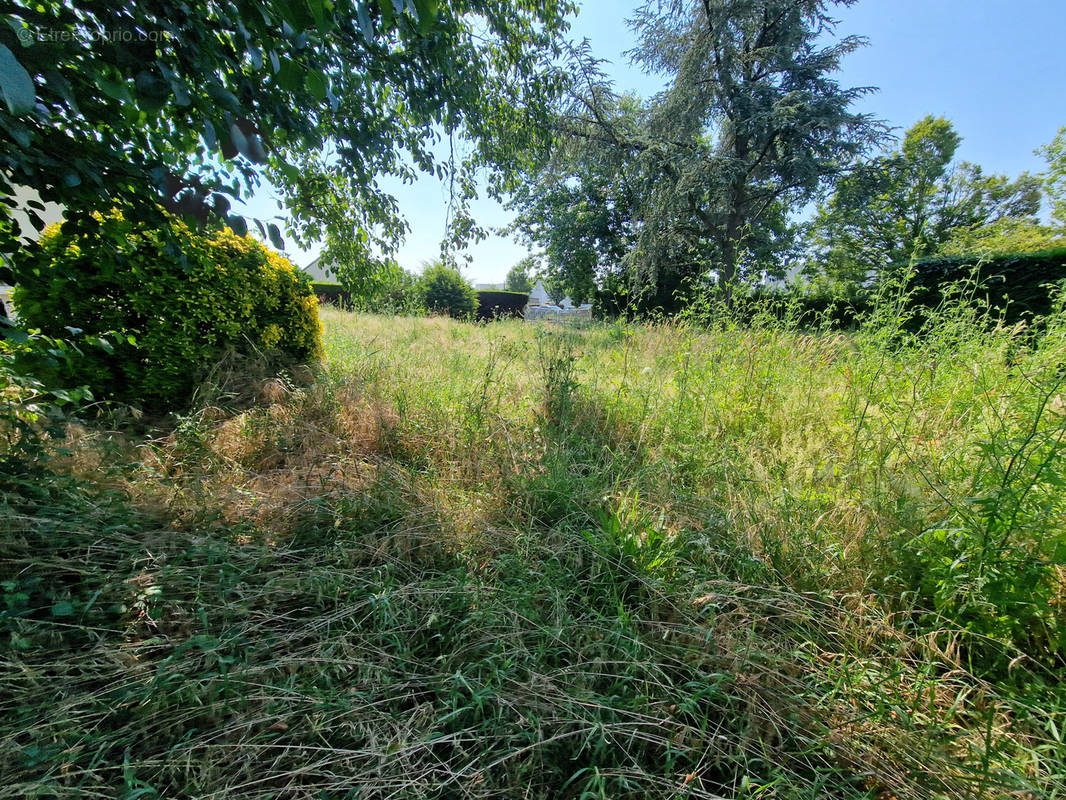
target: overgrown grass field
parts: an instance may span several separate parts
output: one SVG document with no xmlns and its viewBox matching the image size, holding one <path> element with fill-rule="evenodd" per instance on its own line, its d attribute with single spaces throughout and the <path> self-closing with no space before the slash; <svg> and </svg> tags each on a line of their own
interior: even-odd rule
<svg viewBox="0 0 1066 800">
<path fill-rule="evenodd" d="M 910 333 L 891 302 L 856 333 L 804 331 L 768 317 L 739 328 L 724 317 L 657 324 L 597 324 L 582 329 L 514 321 L 478 326 L 442 318 L 382 317 L 322 309 L 328 357 L 318 373 L 252 382 L 217 374 L 193 413 L 162 425 L 111 415 L 72 431 L 49 461 L 3 477 L 0 547 L 3 640 L 0 665 L 0 797 L 397 798 L 1066 798 L 1066 702 L 1061 679 L 1066 651 L 1066 316 L 1053 317 L 1038 337 L 950 307 L 933 314 L 921 336 Z"/>
</svg>

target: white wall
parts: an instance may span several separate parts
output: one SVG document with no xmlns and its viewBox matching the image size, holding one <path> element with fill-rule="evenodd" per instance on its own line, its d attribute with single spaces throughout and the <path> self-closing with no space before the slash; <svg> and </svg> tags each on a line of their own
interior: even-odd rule
<svg viewBox="0 0 1066 800">
<path fill-rule="evenodd" d="M 300 269 L 310 276 L 313 282 L 337 282 L 337 278 L 333 273 L 328 274 L 323 266 L 321 266 L 321 257 L 315 259 L 305 266 Z"/>
<path fill-rule="evenodd" d="M 11 215 L 19 225 L 22 238 L 29 241 L 37 241 L 41 235 L 30 222 L 27 205 L 30 200 L 41 202 L 39 194 L 33 189 L 16 184 L 14 197 L 19 206 L 12 211 Z M 46 226 L 62 221 L 63 217 L 63 207 L 55 203 L 44 203 L 45 210 L 36 212 L 45 222 Z"/>
<path fill-rule="evenodd" d="M 15 193 L 14 198 L 19 205 L 10 212 L 12 217 L 17 223 L 20 230 L 20 236 L 24 241 L 33 242 L 39 240 L 40 234 L 31 223 L 28 211 L 28 201 L 34 201 L 41 202 L 39 194 L 32 188 L 14 184 Z M 63 220 L 63 207 L 55 203 L 44 203 L 45 210 L 36 212 L 44 221 L 46 227 Z M 11 302 L 11 286 L 0 286 L 0 301 L 8 317 L 14 320 L 15 316 L 14 308 Z"/>
</svg>

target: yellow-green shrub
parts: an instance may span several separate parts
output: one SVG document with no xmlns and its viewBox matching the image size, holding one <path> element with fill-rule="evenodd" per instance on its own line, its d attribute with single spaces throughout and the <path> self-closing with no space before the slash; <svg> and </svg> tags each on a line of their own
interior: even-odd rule
<svg viewBox="0 0 1066 800">
<path fill-rule="evenodd" d="M 51 335 L 65 335 L 65 327 L 76 327 L 93 334 L 116 332 L 122 339 L 112 355 L 90 354 L 77 366 L 82 378 L 98 394 L 158 407 L 173 407 L 187 400 L 200 377 L 227 353 L 263 355 L 277 363 L 311 361 L 321 356 L 321 326 L 311 285 L 289 262 L 250 237 L 241 237 L 227 229 L 199 234 L 174 217 L 161 228 L 144 228 L 115 212 L 85 221 L 73 235 L 56 226 L 46 229 L 39 243 L 27 251 L 14 266 L 16 281 L 15 302 L 23 323 Z"/>
</svg>

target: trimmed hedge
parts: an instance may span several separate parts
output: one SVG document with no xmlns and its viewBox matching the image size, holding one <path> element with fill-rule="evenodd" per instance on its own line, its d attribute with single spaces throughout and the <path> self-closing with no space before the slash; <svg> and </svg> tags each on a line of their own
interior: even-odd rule
<svg viewBox="0 0 1066 800">
<path fill-rule="evenodd" d="M 113 212 L 94 215 L 78 229 L 65 232 L 66 225 L 47 228 L 38 243 L 21 252 L 12 267 L 16 281 L 14 300 L 22 324 L 54 337 L 67 337 L 71 326 L 91 335 L 116 334 L 118 342 L 112 353 L 88 351 L 74 364 L 75 383 L 87 384 L 98 397 L 111 397 L 159 409 L 180 407 L 188 401 L 199 379 L 227 353 L 265 355 L 278 364 L 315 361 L 322 356 L 321 326 L 311 284 L 288 261 L 250 237 L 237 235 L 228 229 L 205 233 L 196 232 L 173 216 L 161 226 L 148 228 Z"/>
<path fill-rule="evenodd" d="M 936 307 L 943 298 L 943 287 L 975 275 L 979 287 L 975 295 L 986 300 L 991 307 L 1004 310 L 1005 321 L 1012 324 L 1024 319 L 1045 316 L 1052 312 L 1053 285 L 1066 280 L 1066 247 L 1038 252 L 1000 255 L 982 258 L 978 256 L 945 256 L 920 259 L 915 264 L 913 306 Z"/>
<path fill-rule="evenodd" d="M 340 283 L 330 282 L 313 282 L 311 285 L 314 293 L 320 302 L 328 302 L 343 308 L 349 308 L 352 303 L 350 293 L 346 291 Z"/>
<path fill-rule="evenodd" d="M 525 308 L 529 299 L 529 293 L 491 290 L 478 290 L 477 295 L 478 305 L 476 314 L 478 321 L 487 321 L 500 318 L 511 317 L 523 317 Z"/>
<path fill-rule="evenodd" d="M 1012 325 L 1024 320 L 1038 319 L 1052 313 L 1056 284 L 1066 282 L 1066 247 L 1043 251 L 985 256 L 978 255 L 929 257 L 915 261 L 909 307 L 915 314 L 907 327 L 913 330 L 921 329 L 925 316 L 922 311 L 935 308 L 943 302 L 949 285 L 976 279 L 976 288 L 964 291 L 957 302 L 964 302 L 969 297 L 1003 313 L 1004 322 Z M 757 293 L 735 296 L 730 314 L 742 323 L 761 315 L 793 318 L 802 326 L 820 324 L 827 314 L 834 329 L 854 328 L 871 309 L 868 296 L 846 300 L 822 296 L 769 295 Z M 632 304 L 624 290 L 614 285 L 597 292 L 593 316 L 604 318 L 641 316 L 648 308 L 669 314 L 671 305 L 656 297 L 642 304 Z M 674 306 L 684 306 L 684 299 L 676 297 L 671 301 Z"/>
<path fill-rule="evenodd" d="M 787 318 L 794 320 L 797 325 L 803 328 L 819 327 L 827 320 L 830 327 L 837 330 L 856 328 L 862 316 L 870 311 L 869 304 L 865 300 L 857 298 L 848 300 L 824 295 L 773 295 L 756 293 L 751 295 L 735 298 L 731 313 L 739 323 L 749 323 L 759 316 L 769 316 L 783 320 Z"/>
</svg>

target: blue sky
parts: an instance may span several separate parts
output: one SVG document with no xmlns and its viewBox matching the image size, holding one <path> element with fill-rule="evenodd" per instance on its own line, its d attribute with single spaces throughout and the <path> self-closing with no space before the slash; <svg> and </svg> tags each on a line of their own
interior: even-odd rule
<svg viewBox="0 0 1066 800">
<path fill-rule="evenodd" d="M 867 36 L 871 44 L 848 58 L 837 78 L 846 86 L 878 86 L 880 91 L 865 98 L 857 108 L 872 113 L 902 130 L 929 113 L 952 119 L 963 140 L 958 157 L 981 164 L 986 170 L 1014 175 L 1024 171 L 1040 171 L 1044 163 L 1032 151 L 1051 140 L 1066 121 L 1066 3 L 1061 0 L 861 0 L 852 7 L 839 9 L 839 33 Z M 629 66 L 623 54 L 634 42 L 624 20 L 638 3 L 585 0 L 570 33 L 574 39 L 588 38 L 595 55 L 611 62 L 604 67 L 620 91 L 632 90 L 646 96 L 661 88 L 663 80 Z M 446 193 L 436 180 L 424 179 L 412 186 L 395 186 L 395 193 L 412 230 L 398 257 L 403 266 L 416 270 L 422 260 L 437 256 L 444 226 Z M 496 235 L 468 249 L 472 260 L 463 272 L 474 282 L 501 282 L 509 268 L 528 252 L 524 246 Z M 503 226 L 510 216 L 495 202 L 483 198 L 474 205 L 477 218 L 484 226 Z M 263 192 L 250 203 L 251 212 L 266 216 L 275 213 L 268 192 Z M 294 252 L 289 255 L 302 267 L 315 253 Z"/>
</svg>

